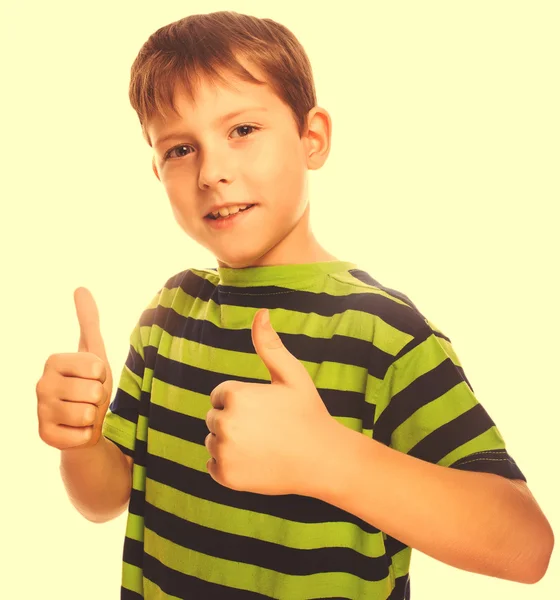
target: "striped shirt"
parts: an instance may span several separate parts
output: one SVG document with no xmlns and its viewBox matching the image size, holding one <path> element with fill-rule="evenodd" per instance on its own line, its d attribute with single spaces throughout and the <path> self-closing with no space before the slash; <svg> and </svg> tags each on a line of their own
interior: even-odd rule
<svg viewBox="0 0 560 600">
<path fill-rule="evenodd" d="M 504 440 L 488 414 L 479 403 L 448 338 L 414 306 L 406 295 L 383 286 L 352 262 L 336 261 L 245 268 L 189 269 L 170 278 L 145 309 L 130 337 L 130 347 L 116 394 L 105 419 L 103 434 L 134 460 L 133 481 L 124 546 L 121 597 L 126 600 L 171 598 L 210 599 L 286 599 L 338 598 L 367 600 L 410 599 L 410 548 L 357 517 L 318 499 L 296 495 L 270 496 L 232 490 L 215 482 L 207 472 L 206 415 L 211 408 L 210 392 L 224 380 L 270 383 L 270 375 L 252 345 L 251 327 L 255 312 L 268 307 L 272 324 L 290 353 L 304 364 L 330 414 L 343 425 L 411 456 L 446 467 L 494 473 L 512 479 L 526 479 L 506 450 Z"/>
</svg>

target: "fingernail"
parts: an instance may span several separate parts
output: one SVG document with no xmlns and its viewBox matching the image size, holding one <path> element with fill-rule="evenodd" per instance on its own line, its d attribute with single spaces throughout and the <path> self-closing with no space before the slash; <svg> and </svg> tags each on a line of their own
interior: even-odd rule
<svg viewBox="0 0 560 600">
<path fill-rule="evenodd" d="M 269 312 L 267 308 L 264 312 L 262 319 L 262 323 L 265 325 L 267 325 L 270 323 Z"/>
</svg>

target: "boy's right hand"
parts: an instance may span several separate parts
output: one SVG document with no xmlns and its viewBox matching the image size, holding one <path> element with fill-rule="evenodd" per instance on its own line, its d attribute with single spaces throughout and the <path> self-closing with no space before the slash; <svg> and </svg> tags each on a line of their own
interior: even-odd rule
<svg viewBox="0 0 560 600">
<path fill-rule="evenodd" d="M 54 354 L 47 359 L 44 371 L 36 386 L 38 405 L 39 435 L 45 443 L 61 450 L 72 448 L 94 446 L 100 439 L 103 421 L 111 399 L 113 382 L 112 375 L 100 329 L 98 311 L 94 298 L 86 288 L 77 288 L 73 294 L 80 328 L 79 352 Z"/>
</svg>

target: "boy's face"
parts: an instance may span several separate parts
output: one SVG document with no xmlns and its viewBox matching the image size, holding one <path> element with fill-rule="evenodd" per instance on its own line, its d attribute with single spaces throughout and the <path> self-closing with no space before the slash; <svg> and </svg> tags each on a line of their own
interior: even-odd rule
<svg viewBox="0 0 560 600">
<path fill-rule="evenodd" d="M 234 89 L 202 80 L 195 91 L 195 103 L 178 87 L 174 99 L 179 116 L 154 117 L 145 126 L 154 150 L 153 169 L 165 188 L 177 221 L 187 234 L 215 255 L 220 266 L 240 268 L 250 266 L 310 262 L 329 259 L 319 247 L 309 228 L 309 208 L 307 198 L 307 170 L 319 168 L 327 158 L 330 146 L 330 118 L 324 109 L 316 107 L 308 114 L 308 127 L 300 139 L 291 110 L 268 86 L 236 80 Z M 239 213 L 231 223 L 212 221 L 207 216 L 216 204 L 256 205 L 245 213 Z M 243 65 L 262 80 L 262 73 L 248 64 Z M 242 111 L 223 120 L 225 114 Z"/>
</svg>

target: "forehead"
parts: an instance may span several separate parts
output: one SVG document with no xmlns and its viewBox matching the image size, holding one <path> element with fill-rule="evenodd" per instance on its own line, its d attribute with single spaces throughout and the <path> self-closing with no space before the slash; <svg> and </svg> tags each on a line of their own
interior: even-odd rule
<svg viewBox="0 0 560 600">
<path fill-rule="evenodd" d="M 170 108 L 163 114 L 155 115 L 147 121 L 146 131 L 154 133 L 179 125 L 201 128 L 210 127 L 217 125 L 220 117 L 247 109 L 259 109 L 259 114 L 266 112 L 272 117 L 285 117 L 290 115 L 290 109 L 268 83 L 261 84 L 243 80 L 231 73 L 220 71 L 224 81 L 202 74 L 192 78 L 192 84 L 188 93 L 184 84 L 178 82 L 175 87 L 173 95 L 173 103 L 178 114 L 174 113 Z M 243 65 L 260 81 L 266 81 L 266 77 L 254 66 Z"/>
</svg>

